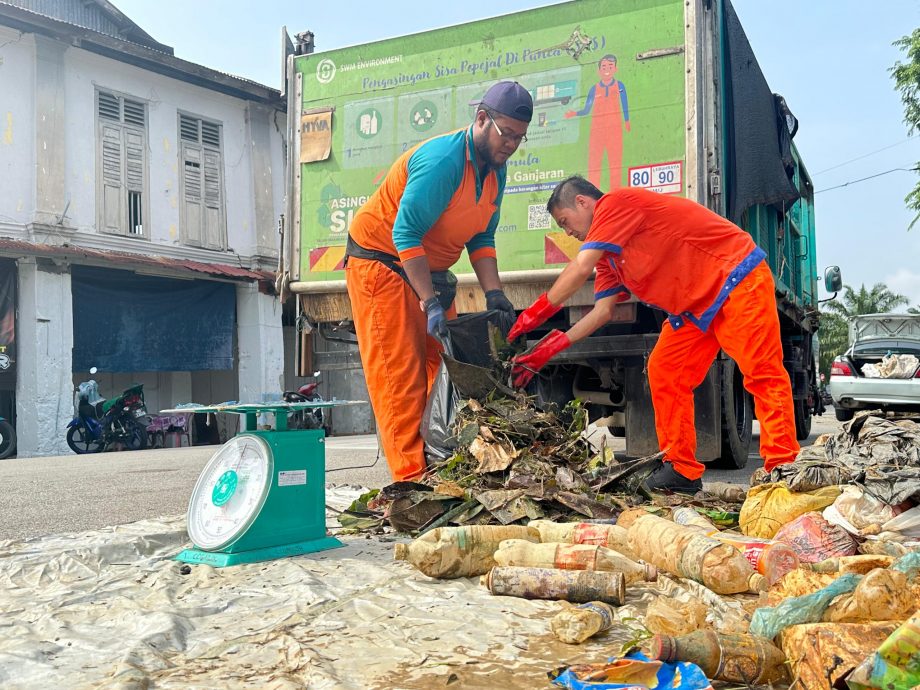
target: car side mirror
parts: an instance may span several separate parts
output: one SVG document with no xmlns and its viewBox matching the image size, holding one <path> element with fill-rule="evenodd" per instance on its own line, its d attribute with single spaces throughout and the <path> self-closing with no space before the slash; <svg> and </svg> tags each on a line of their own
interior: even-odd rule
<svg viewBox="0 0 920 690">
<path fill-rule="evenodd" d="M 842 275 L 839 266 L 831 266 L 826 268 L 825 275 L 825 288 L 827 292 L 832 293 L 839 292 L 842 288 Z"/>
</svg>

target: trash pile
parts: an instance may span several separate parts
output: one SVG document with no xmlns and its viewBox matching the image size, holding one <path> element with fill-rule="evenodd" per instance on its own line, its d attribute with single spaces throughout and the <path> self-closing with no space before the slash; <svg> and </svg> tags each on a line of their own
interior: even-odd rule
<svg viewBox="0 0 920 690">
<path fill-rule="evenodd" d="M 878 364 L 872 363 L 865 364 L 860 368 L 865 378 L 876 378 L 909 379 L 914 377 L 920 364 L 920 360 L 913 354 L 887 354 Z"/>
<path fill-rule="evenodd" d="M 583 411 L 576 406 L 556 416 L 504 399 L 466 402 L 458 415 L 460 435 L 457 454 L 434 467 L 422 484 L 430 502 L 452 495 L 457 507 L 440 513 L 413 543 L 396 545 L 395 557 L 434 579 L 475 578 L 493 595 L 559 601 L 559 610 L 547 623 L 547 633 L 572 646 L 630 630 L 631 642 L 611 648 L 607 659 L 546 670 L 555 686 L 580 690 L 624 688 L 709 688 L 718 683 L 810 689 L 914 688 L 920 679 L 920 423 L 862 412 L 837 433 L 802 451 L 796 463 L 756 476 L 746 494 L 685 497 L 627 494 L 628 488 L 658 457 L 622 464 L 587 446 L 578 430 Z M 675 584 L 693 589 L 696 600 L 678 601 L 669 597 Z"/>
</svg>

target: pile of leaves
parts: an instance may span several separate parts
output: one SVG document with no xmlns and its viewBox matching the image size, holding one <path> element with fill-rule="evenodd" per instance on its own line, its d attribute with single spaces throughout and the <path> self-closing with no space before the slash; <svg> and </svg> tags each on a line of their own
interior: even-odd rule
<svg viewBox="0 0 920 690">
<path fill-rule="evenodd" d="M 430 465 L 427 473 L 419 482 L 399 482 L 363 495 L 338 520 L 349 530 L 381 529 L 387 524 L 402 532 L 424 532 L 443 525 L 525 523 L 531 519 L 574 520 L 613 520 L 624 510 L 644 504 L 672 505 L 689 501 L 688 497 L 668 497 L 649 494 L 640 483 L 660 465 L 662 453 L 629 461 L 618 461 L 603 441 L 595 448 L 585 436 L 589 416 L 582 402 L 576 399 L 561 409 L 554 404 L 538 405 L 535 398 L 505 386 L 515 349 L 490 329 L 491 368 L 482 368 L 445 358 L 451 380 L 461 395 L 451 427 L 453 454 Z M 734 511 L 738 495 L 708 502 L 717 514 Z"/>
</svg>

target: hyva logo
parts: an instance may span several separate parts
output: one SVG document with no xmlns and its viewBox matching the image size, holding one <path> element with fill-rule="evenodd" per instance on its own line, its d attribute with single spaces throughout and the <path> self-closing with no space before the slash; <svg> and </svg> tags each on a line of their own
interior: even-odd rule
<svg viewBox="0 0 920 690">
<path fill-rule="evenodd" d="M 326 84 L 332 81 L 335 75 L 336 69 L 336 64 L 330 59 L 326 58 L 323 59 L 317 64 L 316 75 L 317 80 L 322 84 Z"/>
</svg>

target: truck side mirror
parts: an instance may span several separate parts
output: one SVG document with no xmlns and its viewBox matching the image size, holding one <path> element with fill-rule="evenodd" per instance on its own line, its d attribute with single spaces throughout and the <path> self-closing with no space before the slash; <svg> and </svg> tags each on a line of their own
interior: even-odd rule
<svg viewBox="0 0 920 690">
<path fill-rule="evenodd" d="M 831 266 L 826 268 L 825 275 L 825 288 L 827 292 L 832 293 L 839 292 L 842 288 L 842 275 L 839 266 Z"/>
</svg>

